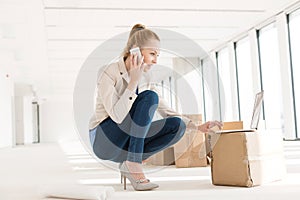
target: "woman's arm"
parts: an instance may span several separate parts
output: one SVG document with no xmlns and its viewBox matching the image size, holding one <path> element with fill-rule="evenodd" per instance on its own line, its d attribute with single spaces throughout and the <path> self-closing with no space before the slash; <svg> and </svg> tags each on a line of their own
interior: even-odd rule
<svg viewBox="0 0 300 200">
<path fill-rule="evenodd" d="M 112 79 L 107 73 L 108 72 L 104 72 L 101 76 L 98 82 L 98 98 L 97 102 L 99 102 L 100 101 L 103 105 L 105 110 L 112 120 L 116 122 L 117 123 L 121 123 L 125 118 L 131 108 L 133 103 L 137 97 L 137 96 L 134 91 L 131 90 L 127 88 L 124 90 L 123 94 L 119 95 L 115 88 L 115 80 Z"/>
<path fill-rule="evenodd" d="M 137 96 L 135 93 L 136 88 L 141 78 L 144 67 L 142 64 L 143 62 L 143 57 L 139 60 L 137 59 L 137 55 L 130 55 L 127 59 L 128 70 L 129 77 L 130 75 L 130 80 L 126 88 L 120 88 L 125 91 L 120 95 L 115 87 L 117 79 L 116 76 L 119 76 L 119 72 L 117 67 L 110 70 L 104 71 L 98 82 L 98 96 L 102 101 L 105 110 L 111 118 L 111 119 L 117 123 L 121 123 L 125 118 L 129 112 Z"/>
</svg>

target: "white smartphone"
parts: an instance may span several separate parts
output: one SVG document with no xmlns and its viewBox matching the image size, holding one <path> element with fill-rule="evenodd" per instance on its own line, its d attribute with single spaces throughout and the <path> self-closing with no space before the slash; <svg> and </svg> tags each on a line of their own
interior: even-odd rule
<svg viewBox="0 0 300 200">
<path fill-rule="evenodd" d="M 132 54 L 137 53 L 137 54 L 139 61 L 142 57 L 142 55 L 139 47 L 134 48 L 130 49 L 130 53 Z"/>
</svg>

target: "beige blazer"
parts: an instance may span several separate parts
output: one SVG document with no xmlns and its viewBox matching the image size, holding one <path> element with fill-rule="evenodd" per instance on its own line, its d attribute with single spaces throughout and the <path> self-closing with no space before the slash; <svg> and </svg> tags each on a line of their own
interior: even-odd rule
<svg viewBox="0 0 300 200">
<path fill-rule="evenodd" d="M 120 59 L 118 62 L 110 64 L 106 68 L 101 70 L 98 77 L 97 84 L 97 92 L 96 96 L 95 109 L 93 114 L 90 120 L 89 127 L 90 130 L 96 127 L 105 119 L 109 117 L 117 123 L 121 123 L 129 112 L 137 96 L 134 91 L 127 89 L 128 84 L 129 80 L 128 74 L 123 59 Z M 159 103 L 157 111 L 164 118 L 170 116 L 181 116 L 180 114 L 169 107 L 167 103 L 162 97 L 160 93 L 153 84 L 145 84 L 141 89 L 139 86 L 139 93 L 146 89 L 155 91 L 159 97 Z M 182 117 L 182 118 L 186 124 L 190 121 L 187 117 Z"/>
</svg>

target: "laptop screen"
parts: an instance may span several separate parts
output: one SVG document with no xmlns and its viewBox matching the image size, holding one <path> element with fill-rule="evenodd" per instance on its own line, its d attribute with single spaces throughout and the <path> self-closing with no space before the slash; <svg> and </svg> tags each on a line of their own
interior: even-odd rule
<svg viewBox="0 0 300 200">
<path fill-rule="evenodd" d="M 255 97 L 255 99 L 253 111 L 252 117 L 251 124 L 250 128 L 253 129 L 257 129 L 258 127 L 259 120 L 260 118 L 261 106 L 263 98 L 263 94 L 264 92 L 262 91 L 258 93 L 257 93 Z"/>
</svg>

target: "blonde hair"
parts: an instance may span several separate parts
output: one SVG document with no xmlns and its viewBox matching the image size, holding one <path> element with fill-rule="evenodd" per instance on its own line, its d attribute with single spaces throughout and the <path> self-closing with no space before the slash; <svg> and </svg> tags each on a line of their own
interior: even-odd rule
<svg viewBox="0 0 300 200">
<path fill-rule="evenodd" d="M 129 50 L 134 46 L 140 47 L 141 48 L 146 45 L 149 41 L 154 39 L 155 40 L 160 41 L 160 40 L 157 34 L 150 30 L 145 27 L 145 26 L 141 24 L 137 24 L 133 26 L 130 32 L 129 38 L 122 54 L 124 58 L 126 58 L 128 57 L 130 53 Z"/>
</svg>

